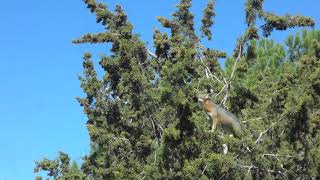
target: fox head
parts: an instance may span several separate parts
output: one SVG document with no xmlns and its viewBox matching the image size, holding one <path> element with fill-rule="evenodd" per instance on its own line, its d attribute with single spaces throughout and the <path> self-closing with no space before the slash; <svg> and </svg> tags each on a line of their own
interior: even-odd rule
<svg viewBox="0 0 320 180">
<path fill-rule="evenodd" d="M 207 95 L 198 95 L 198 101 L 203 103 L 208 100 L 210 100 L 210 96 L 206 94 Z"/>
</svg>

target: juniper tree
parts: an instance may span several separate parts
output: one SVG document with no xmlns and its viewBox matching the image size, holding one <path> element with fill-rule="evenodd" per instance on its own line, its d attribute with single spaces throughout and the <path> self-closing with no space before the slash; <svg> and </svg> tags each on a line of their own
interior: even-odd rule
<svg viewBox="0 0 320 180">
<path fill-rule="evenodd" d="M 47 171 L 49 177 L 56 179 L 229 179 L 271 179 L 318 178 L 320 165 L 319 156 L 319 101 L 320 94 L 319 31 L 304 32 L 293 37 L 289 37 L 286 42 L 287 47 L 267 39 L 258 40 L 261 35 L 268 36 L 274 31 L 300 26 L 315 26 L 311 18 L 300 16 L 279 16 L 263 10 L 263 0 L 247 0 L 245 9 L 247 28 L 244 34 L 238 38 L 233 54 L 229 56 L 225 53 L 202 44 L 202 38 L 212 39 L 211 27 L 213 23 L 215 2 L 210 0 L 204 10 L 201 27 L 202 35 L 198 36 L 195 30 L 194 17 L 190 10 L 192 4 L 191 0 L 181 0 L 171 18 L 158 17 L 160 24 L 171 31 L 166 33 L 156 29 L 153 37 L 155 53 L 151 52 L 137 35 L 132 32 L 133 28 L 121 6 L 116 6 L 115 12 L 109 11 L 106 5 L 92 0 L 83 0 L 90 11 L 96 15 L 96 21 L 105 27 L 105 32 L 95 34 L 89 33 L 72 42 L 76 44 L 85 43 L 112 44 L 110 55 L 101 57 L 98 64 L 105 70 L 102 79 L 98 76 L 90 53 L 86 53 L 83 58 L 83 75 L 79 77 L 85 96 L 77 98 L 88 119 L 87 124 L 91 145 L 91 152 L 84 157 L 80 172 L 75 164 L 70 165 L 70 157 L 61 152 L 58 159 L 37 161 L 35 171 Z M 211 93 L 213 101 L 234 113 L 243 123 L 244 134 L 240 138 L 223 135 L 223 131 L 209 133 L 210 122 L 206 120 L 205 114 L 195 98 L 200 93 Z M 219 62 L 220 58 L 226 58 L 226 68 L 221 68 Z M 256 26 L 259 17 L 264 24 L 260 27 Z"/>
</svg>

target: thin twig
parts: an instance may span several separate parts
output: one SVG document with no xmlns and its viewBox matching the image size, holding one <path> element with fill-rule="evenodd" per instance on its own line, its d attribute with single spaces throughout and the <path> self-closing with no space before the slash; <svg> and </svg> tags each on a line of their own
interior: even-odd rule
<svg viewBox="0 0 320 180">
<path fill-rule="evenodd" d="M 202 80 L 205 76 L 202 76 L 198 82 L 197 89 L 196 88 L 197 92 L 199 92 L 199 90 L 200 84 Z"/>
<path fill-rule="evenodd" d="M 201 64 L 205 67 L 205 71 L 206 75 L 212 76 L 210 77 L 212 78 L 213 77 L 215 79 L 220 83 L 224 85 L 224 83 L 210 71 L 209 67 L 206 65 L 205 64 L 203 61 L 202 57 L 199 55 L 197 56 L 199 57 Z"/>
<path fill-rule="evenodd" d="M 250 166 L 246 165 L 236 164 L 236 165 L 246 169 L 248 169 L 247 174 L 251 173 L 251 169 L 255 169 L 265 171 L 270 173 L 271 172 L 275 172 L 283 174 L 281 171 L 277 171 L 268 169 L 260 168 L 251 164 Z"/>
<path fill-rule="evenodd" d="M 276 123 L 272 123 L 271 126 L 264 131 L 260 131 L 259 129 L 260 133 L 259 136 L 255 142 L 257 145 L 261 140 L 262 136 L 266 133 L 272 128 L 273 128 Z"/>
<path fill-rule="evenodd" d="M 270 129 L 269 128 L 267 129 L 266 130 L 262 132 L 263 131 L 260 131 L 260 135 L 259 136 L 255 142 L 257 145 L 261 140 L 262 136 L 266 133 L 268 133 L 266 132 Z"/>
<path fill-rule="evenodd" d="M 145 50 L 146 49 L 148 54 L 154 58 L 158 59 L 158 57 L 145 46 Z M 135 41 L 132 39 L 130 39 L 130 42 L 135 43 L 137 43 L 137 41 Z"/>
<path fill-rule="evenodd" d="M 215 99 L 217 97 L 225 90 L 226 86 L 225 84 L 222 89 L 215 95 Z"/>
<path fill-rule="evenodd" d="M 280 157 L 285 157 L 292 158 L 292 156 L 288 155 L 283 155 L 273 154 L 268 153 L 260 155 L 263 157 L 267 156 Z"/>
<path fill-rule="evenodd" d="M 205 171 L 207 167 L 207 166 L 206 164 L 203 170 L 202 169 L 202 173 L 203 175 Z"/>
</svg>

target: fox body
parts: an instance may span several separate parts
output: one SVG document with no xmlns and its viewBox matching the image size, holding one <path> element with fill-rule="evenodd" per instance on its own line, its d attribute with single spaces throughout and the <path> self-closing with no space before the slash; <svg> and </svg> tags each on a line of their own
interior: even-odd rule
<svg viewBox="0 0 320 180">
<path fill-rule="evenodd" d="M 208 115 L 212 121 L 212 126 L 210 131 L 213 132 L 214 132 L 217 126 L 220 125 L 224 128 L 231 130 L 236 136 L 239 136 L 241 132 L 241 126 L 239 120 L 232 114 L 223 108 L 217 105 L 210 100 L 208 96 L 204 96 L 203 98 L 199 98 L 199 102 L 200 100 L 203 104 L 203 108 L 204 110 Z"/>
</svg>

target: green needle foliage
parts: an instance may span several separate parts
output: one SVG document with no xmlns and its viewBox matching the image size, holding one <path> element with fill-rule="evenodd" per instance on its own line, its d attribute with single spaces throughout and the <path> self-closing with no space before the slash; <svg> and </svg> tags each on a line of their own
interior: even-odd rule
<svg viewBox="0 0 320 180">
<path fill-rule="evenodd" d="M 56 160 L 45 159 L 36 162 L 35 172 L 46 171 L 48 176 L 58 180 L 77 179 L 226 179 L 316 179 L 320 177 L 320 31 L 304 31 L 288 37 L 285 44 L 278 44 L 271 40 L 258 38 L 260 29 L 263 35 L 268 36 L 274 30 L 284 30 L 288 28 L 303 26 L 315 26 L 311 18 L 300 16 L 280 16 L 263 11 L 263 0 L 247 0 L 245 8 L 247 28 L 244 34 L 239 38 L 232 55 L 227 57 L 226 53 L 202 46 L 201 39 L 195 32 L 194 17 L 190 10 L 192 4 L 191 0 L 181 0 L 170 20 L 160 16 L 158 19 L 162 26 L 171 30 L 170 34 L 154 30 L 154 41 L 155 53 L 150 52 L 136 34 L 132 32 L 133 26 L 128 22 L 126 14 L 120 6 L 116 6 L 115 12 L 109 11 L 106 5 L 92 0 L 83 0 L 90 11 L 96 15 L 96 21 L 105 27 L 105 32 L 87 34 L 72 42 L 76 44 L 85 43 L 107 43 L 112 45 L 110 56 L 101 56 L 99 63 L 105 73 L 101 79 L 97 75 L 91 53 L 86 53 L 83 58 L 83 75 L 79 77 L 85 96 L 77 98 L 88 119 L 87 124 L 91 145 L 91 152 L 84 157 L 80 169 L 75 162 L 71 163 L 68 155 L 61 152 Z M 201 93 L 210 93 L 214 102 L 229 110 L 241 120 L 243 134 L 239 137 L 233 137 L 220 129 L 212 133 L 208 132 L 211 124 L 196 98 Z M 209 1 L 204 11 L 201 29 L 203 37 L 212 38 L 211 28 L 215 14 L 213 1 Z M 221 68 L 219 58 L 226 58 L 226 68 Z M 266 23 L 260 28 L 256 26 L 257 17 Z"/>
<path fill-rule="evenodd" d="M 213 1 L 209 1 L 206 8 L 204 10 L 204 14 L 202 20 L 202 25 L 201 29 L 202 33 L 202 37 L 207 36 L 208 40 L 211 40 L 212 38 L 212 33 L 210 29 L 213 24 L 214 24 L 213 19 L 214 15 L 215 17 L 214 7 L 214 3 Z"/>
</svg>

